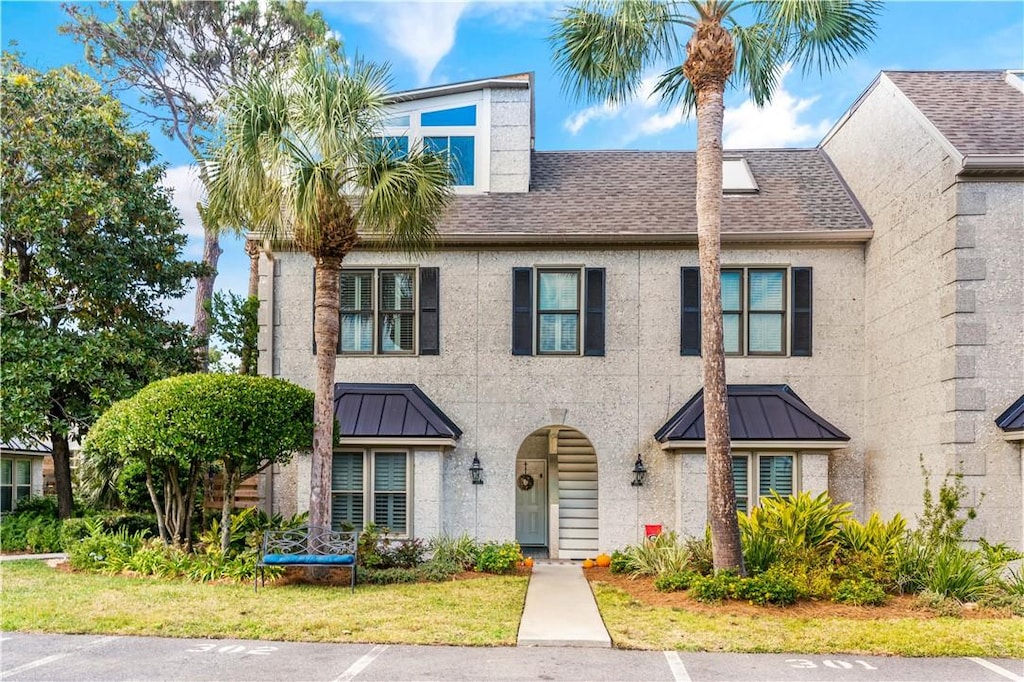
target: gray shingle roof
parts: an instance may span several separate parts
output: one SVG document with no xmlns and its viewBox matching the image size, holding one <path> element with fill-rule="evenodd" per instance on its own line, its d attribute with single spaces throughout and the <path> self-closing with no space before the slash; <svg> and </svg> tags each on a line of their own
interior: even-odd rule
<svg viewBox="0 0 1024 682">
<path fill-rule="evenodd" d="M 531 192 L 517 194 L 461 195 L 439 229 L 441 237 L 498 235 L 671 236 L 696 233 L 695 190 L 695 153 L 689 152 L 627 151 L 572 151 L 564 152 L 535 152 L 532 156 Z M 722 219 L 722 234 L 864 229 L 871 226 L 825 156 L 817 149 L 803 150 L 764 150 L 728 152 L 746 158 L 761 191 L 755 194 L 724 196 Z"/>
<path fill-rule="evenodd" d="M 1002 71 L 912 72 L 904 71 L 884 71 L 885 75 L 962 155 L 1024 155 L 1024 94 L 1005 81 L 1006 73 Z"/>
<path fill-rule="evenodd" d="M 727 390 L 731 440 L 769 441 L 773 440 L 792 441 L 810 440 L 815 441 L 849 441 L 847 435 L 810 409 L 788 385 L 728 385 Z M 705 439 L 703 389 L 701 389 L 654 435 L 659 442 L 673 441 L 701 441 Z"/>
<path fill-rule="evenodd" d="M 386 437 L 409 438 L 434 437 L 458 439 L 462 432 L 415 384 L 336 383 L 335 388 L 335 414 L 340 430 L 339 437 Z"/>
</svg>

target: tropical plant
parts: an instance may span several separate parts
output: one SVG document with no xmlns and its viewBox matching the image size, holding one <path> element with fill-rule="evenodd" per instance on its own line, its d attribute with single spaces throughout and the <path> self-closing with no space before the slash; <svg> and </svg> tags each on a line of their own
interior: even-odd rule
<svg viewBox="0 0 1024 682">
<path fill-rule="evenodd" d="M 144 121 L 159 125 L 167 135 L 180 141 L 197 163 L 203 161 L 204 149 L 218 123 L 218 102 L 232 86 L 285 60 L 299 45 L 313 44 L 336 50 L 338 46 L 319 11 L 307 12 L 305 1 L 180 2 L 155 0 L 139 3 L 80 3 L 63 5 L 71 21 L 59 28 L 85 47 L 86 61 L 102 75 L 106 83 L 120 89 L 130 89 L 139 95 L 142 106 L 132 109 Z M 206 350 L 211 300 L 220 253 L 219 234 L 222 227 L 245 227 L 239 224 L 221 224 L 200 205 L 199 210 L 204 232 L 203 263 L 207 266 L 197 281 L 194 334 Z M 251 282 L 248 297 L 258 295 Z M 206 352 L 199 353 L 205 368 Z M 207 182 L 200 168 L 200 181 Z"/>
<path fill-rule="evenodd" d="M 744 88 L 759 107 L 770 100 L 788 61 L 821 72 L 838 66 L 863 49 L 874 35 L 878 3 L 870 0 L 779 0 L 772 2 L 750 2 L 739 0 L 585 0 L 563 11 L 552 36 L 555 62 L 567 87 L 578 97 L 614 104 L 622 103 L 636 95 L 646 72 L 685 54 L 685 61 L 663 72 L 654 90 L 664 102 L 679 101 L 697 118 L 696 203 L 701 292 L 701 336 L 709 506 L 715 568 L 744 571 L 732 478 L 723 340 L 720 271 L 723 96 L 727 84 Z"/>
<path fill-rule="evenodd" d="M 476 563 L 479 551 L 477 543 L 468 534 L 464 533 L 456 537 L 443 535 L 432 538 L 428 544 L 428 551 L 431 556 L 431 561 L 458 566 L 460 570 L 467 570 L 473 567 Z"/>
<path fill-rule="evenodd" d="M 315 405 L 310 492 L 310 524 L 325 527 L 330 525 L 330 478 L 334 425 L 334 385 L 339 328 L 339 283 L 341 263 L 362 237 L 416 254 L 431 246 L 436 224 L 450 202 L 452 174 L 448 159 L 415 147 L 403 155 L 378 141 L 383 125 L 389 75 L 386 67 L 357 59 L 343 60 L 325 52 L 302 48 L 285 71 L 258 75 L 241 87 L 233 88 L 227 102 L 223 139 L 210 158 L 210 208 L 223 223 L 245 225 L 270 238 L 289 239 L 312 256 L 315 265 L 314 336 L 316 347 Z"/>
<path fill-rule="evenodd" d="M 690 559 L 690 552 L 686 544 L 680 542 L 677 535 L 674 531 L 662 533 L 646 540 L 642 544 L 627 546 L 622 552 L 621 565 L 616 565 L 616 555 L 612 557 L 613 572 L 621 572 L 634 576 L 656 576 L 687 572 L 691 570 Z"/>
</svg>

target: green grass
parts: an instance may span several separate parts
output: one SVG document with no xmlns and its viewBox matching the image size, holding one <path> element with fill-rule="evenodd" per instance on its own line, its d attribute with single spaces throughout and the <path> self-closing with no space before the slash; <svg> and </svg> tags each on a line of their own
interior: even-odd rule
<svg viewBox="0 0 1024 682">
<path fill-rule="evenodd" d="M 486 577 L 442 583 L 358 587 L 353 595 L 346 586 L 268 584 L 255 593 L 252 584 L 210 584 L 57 571 L 38 561 L 6 562 L 0 568 L 0 631 L 141 635 L 190 638 L 242 638 L 291 641 L 477 645 L 482 646 L 515 645 L 528 580 L 524 577 Z"/>
<path fill-rule="evenodd" d="M 723 615 L 704 615 L 673 608 L 646 606 L 618 588 L 592 582 L 600 611 L 615 647 L 634 649 L 776 653 L 844 653 L 872 655 L 929 656 L 978 656 L 1008 658 L 1024 658 L 1024 619 L 966 619 L 939 617 L 925 619 L 909 618 L 863 620 L 840 618 L 797 618 L 776 616 L 769 610 L 756 616 Z"/>
</svg>

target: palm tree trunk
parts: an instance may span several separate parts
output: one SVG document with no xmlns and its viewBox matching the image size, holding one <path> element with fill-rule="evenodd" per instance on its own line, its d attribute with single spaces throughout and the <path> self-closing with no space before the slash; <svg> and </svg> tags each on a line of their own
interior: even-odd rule
<svg viewBox="0 0 1024 682">
<path fill-rule="evenodd" d="M 247 295 L 249 298 L 258 297 L 260 242 L 254 239 L 247 239 L 244 246 L 245 253 L 250 257 L 250 264 Z"/>
<path fill-rule="evenodd" d="M 312 452 L 309 521 L 311 527 L 330 527 L 330 485 L 335 418 L 334 413 L 334 390 L 336 353 L 339 331 L 339 283 L 341 258 L 320 256 L 316 260 L 314 315 L 314 338 L 316 345 L 316 366 L 313 445 Z"/>
<path fill-rule="evenodd" d="M 698 231 L 698 246 L 701 286 L 701 315 L 705 433 L 708 480 L 708 509 L 712 538 L 713 565 L 716 570 L 736 570 L 744 574 L 743 558 L 738 525 L 730 448 L 720 275 L 720 245 L 722 190 L 722 136 L 724 105 L 723 84 L 700 88 L 697 94 L 696 208 Z"/>
</svg>

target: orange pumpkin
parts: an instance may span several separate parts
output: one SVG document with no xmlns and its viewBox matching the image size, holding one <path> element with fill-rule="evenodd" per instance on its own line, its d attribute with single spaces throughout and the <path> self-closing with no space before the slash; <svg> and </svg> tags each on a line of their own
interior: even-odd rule
<svg viewBox="0 0 1024 682">
<path fill-rule="evenodd" d="M 596 557 L 596 565 L 599 567 L 606 568 L 610 566 L 611 561 L 611 557 L 603 552 Z"/>
<path fill-rule="evenodd" d="M 523 565 L 528 568 L 532 568 L 534 565 L 534 560 L 532 557 L 528 557 L 523 560 Z"/>
<path fill-rule="evenodd" d="M 588 558 L 586 559 L 585 559 L 582 565 L 584 569 L 588 569 L 593 568 L 595 564 L 593 560 Z"/>
</svg>

